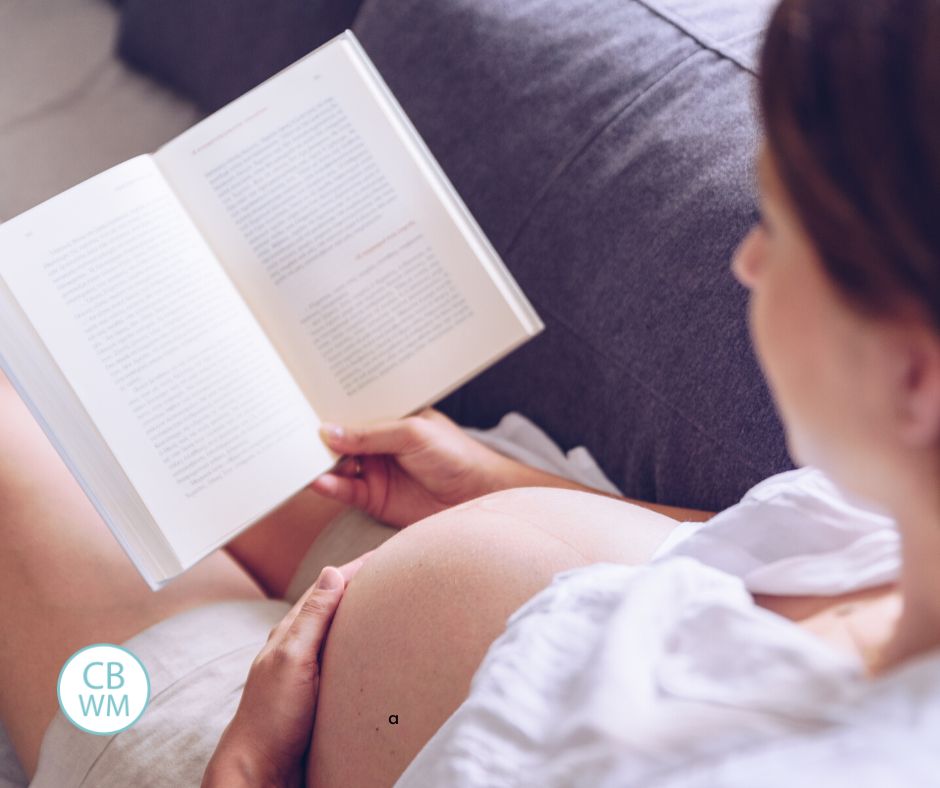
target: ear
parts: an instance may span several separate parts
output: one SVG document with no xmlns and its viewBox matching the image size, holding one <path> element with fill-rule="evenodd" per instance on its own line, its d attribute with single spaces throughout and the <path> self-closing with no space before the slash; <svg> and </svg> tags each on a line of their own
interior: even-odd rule
<svg viewBox="0 0 940 788">
<path fill-rule="evenodd" d="M 902 352 L 904 369 L 898 392 L 898 425 L 902 441 L 913 448 L 940 447 L 940 337 L 931 326 L 924 324 L 908 327 Z"/>
</svg>

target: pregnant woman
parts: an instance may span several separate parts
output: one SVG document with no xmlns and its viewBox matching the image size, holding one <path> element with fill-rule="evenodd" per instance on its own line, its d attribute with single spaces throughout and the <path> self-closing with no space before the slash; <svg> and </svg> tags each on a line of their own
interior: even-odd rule
<svg viewBox="0 0 940 788">
<path fill-rule="evenodd" d="M 439 786 L 929 784 L 938 774 L 933 736 L 940 719 L 940 17 L 935 0 L 783 0 L 773 17 L 763 51 L 760 98 L 766 138 L 758 164 L 763 218 L 737 252 L 732 271 L 750 293 L 751 334 L 797 461 L 810 467 L 768 480 L 705 525 L 678 525 L 689 513 L 657 511 L 586 491 L 488 451 L 434 411 L 366 431 L 333 430 L 326 439 L 352 460 L 314 484 L 318 496 L 278 515 L 286 521 L 324 515 L 327 497 L 406 528 L 362 560 L 323 573 L 317 586 L 276 626 L 251 671 L 237 713 L 219 741 L 236 688 L 222 681 L 231 663 L 245 660 L 245 634 L 277 609 L 224 553 L 216 555 L 157 595 L 145 592 L 77 489 L 7 389 L 3 393 L 0 493 L 4 508 L 0 585 L 12 611 L 0 657 L 0 711 L 19 754 L 38 785 L 128 785 L 198 781 L 214 746 L 206 785 Z M 161 697 L 135 727 L 103 744 L 78 734 L 54 714 L 48 691 L 67 653 L 94 640 L 131 639 L 133 650 L 153 654 Z M 273 548 L 247 539 L 233 550 L 270 588 L 284 585 Z"/>
<path fill-rule="evenodd" d="M 740 784 L 846 784 L 929 784 L 937 775 L 931 730 L 940 720 L 940 132 L 940 5 L 935 2 L 784 2 L 773 18 L 763 51 L 760 96 L 766 136 L 758 167 L 763 217 L 736 254 L 732 272 L 750 292 L 751 332 L 796 460 L 826 472 L 805 469 L 766 481 L 743 501 L 679 542 L 669 519 L 602 497 L 558 490 L 524 489 L 490 495 L 435 515 L 402 532 L 372 555 L 349 590 L 329 634 L 308 772 L 310 785 L 385 785 L 416 786 Z M 449 484 L 484 490 L 500 477 L 519 486 L 545 484 L 537 475 L 481 458 L 449 479 L 433 468 L 450 468 L 447 429 L 430 422 L 331 439 L 336 450 L 365 457 L 364 479 L 324 477 L 316 488 L 389 519 L 397 505 L 431 506 Z M 382 485 L 386 472 L 369 454 L 391 454 L 432 490 Z M 892 514 L 898 525 L 855 506 L 840 490 Z M 573 567 L 524 605 L 553 572 Z M 654 564 L 641 568 L 622 566 L 643 563 L 666 538 Z"/>
</svg>

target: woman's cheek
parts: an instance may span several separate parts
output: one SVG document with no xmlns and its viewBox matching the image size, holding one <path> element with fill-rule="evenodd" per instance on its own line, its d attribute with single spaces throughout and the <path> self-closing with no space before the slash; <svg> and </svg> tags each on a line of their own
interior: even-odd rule
<svg viewBox="0 0 940 788">
<path fill-rule="evenodd" d="M 801 335 L 806 328 L 801 315 L 799 294 L 795 292 L 773 272 L 767 272 L 760 288 L 753 290 L 749 309 L 751 333 L 755 351 L 780 415 L 788 432 L 799 433 L 800 412 L 807 393 L 805 389 L 811 377 L 810 370 L 805 368 L 806 356 L 805 340 Z"/>
<path fill-rule="evenodd" d="M 763 288 L 752 289 L 749 301 L 748 316 L 751 337 L 755 352 L 768 383 L 773 391 L 777 386 L 778 346 L 777 332 L 775 328 L 776 317 L 774 313 L 777 306 L 774 302 L 772 293 Z"/>
</svg>

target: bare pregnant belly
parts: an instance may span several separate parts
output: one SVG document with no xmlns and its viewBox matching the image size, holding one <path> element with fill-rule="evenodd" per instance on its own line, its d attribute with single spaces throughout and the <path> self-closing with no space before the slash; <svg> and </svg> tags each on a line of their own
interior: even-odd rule
<svg viewBox="0 0 940 788">
<path fill-rule="evenodd" d="M 547 584 L 556 572 L 601 561 L 634 565 L 645 564 L 676 524 L 673 520 L 618 500 L 566 490 L 531 488 L 500 493 L 451 509 L 403 530 L 377 550 L 350 586 L 335 617 L 323 656 L 320 694 L 308 770 L 309 786 L 389 786 L 466 696 L 471 678 L 491 642 L 502 633 L 508 616 Z M 779 598 L 761 597 L 757 603 L 797 621 L 843 603 L 833 599 L 794 604 Z"/>
</svg>

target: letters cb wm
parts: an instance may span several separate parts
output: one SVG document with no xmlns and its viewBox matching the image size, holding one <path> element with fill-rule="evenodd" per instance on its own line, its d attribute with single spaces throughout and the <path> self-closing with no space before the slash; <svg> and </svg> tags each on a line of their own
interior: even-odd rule
<svg viewBox="0 0 940 788">
<path fill-rule="evenodd" d="M 110 735 L 129 728 L 141 717 L 150 699 L 150 681 L 145 667 L 135 655 L 121 646 L 101 643 L 88 646 L 77 651 L 65 662 L 58 677 L 57 691 L 60 708 L 67 719 L 81 730 L 98 735 Z"/>
</svg>

